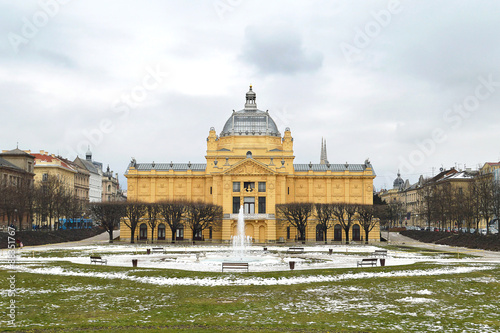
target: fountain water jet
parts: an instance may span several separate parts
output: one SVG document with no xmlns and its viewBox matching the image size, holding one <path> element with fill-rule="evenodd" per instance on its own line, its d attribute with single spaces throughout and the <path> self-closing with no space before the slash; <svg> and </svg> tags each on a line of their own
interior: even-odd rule
<svg viewBox="0 0 500 333">
<path fill-rule="evenodd" d="M 245 230 L 244 211 L 243 204 L 239 211 L 237 223 L 237 236 L 232 236 L 233 252 L 233 256 L 242 259 L 245 257 L 247 251 L 246 248 L 251 245 L 252 241 L 252 237 L 245 235 Z"/>
</svg>

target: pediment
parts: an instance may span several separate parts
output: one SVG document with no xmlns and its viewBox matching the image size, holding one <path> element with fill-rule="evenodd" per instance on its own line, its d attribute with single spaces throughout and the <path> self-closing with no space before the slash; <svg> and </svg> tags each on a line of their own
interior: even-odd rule
<svg viewBox="0 0 500 333">
<path fill-rule="evenodd" d="M 248 158 L 241 161 L 232 166 L 222 174 L 231 175 L 263 175 L 276 174 L 276 172 L 271 169 L 261 162 L 257 161 L 253 159 Z"/>
</svg>

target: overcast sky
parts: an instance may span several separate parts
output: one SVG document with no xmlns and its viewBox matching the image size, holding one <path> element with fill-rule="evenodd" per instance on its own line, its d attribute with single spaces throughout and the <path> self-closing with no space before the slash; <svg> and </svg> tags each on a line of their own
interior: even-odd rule
<svg viewBox="0 0 500 333">
<path fill-rule="evenodd" d="M 375 188 L 391 187 L 399 168 L 404 179 L 417 180 L 419 175 L 430 176 L 442 167 L 476 168 L 481 163 L 500 160 L 500 65 L 500 1 L 312 1 L 211 0 L 207 1 L 112 1 L 76 0 L 0 1 L 0 149 L 29 149 L 35 153 L 42 149 L 74 159 L 77 153 L 83 157 L 89 144 L 95 159 L 119 173 L 122 185 L 126 185 L 123 175 L 132 156 L 139 162 L 205 162 L 206 138 L 212 125 L 219 134 L 232 111 L 242 109 L 249 84 L 253 84 L 259 110 L 268 110 L 283 134 L 285 127 L 290 127 L 294 141 L 295 163 L 319 163 L 322 136 L 327 140 L 328 158 L 331 163 L 362 163 L 369 157 L 377 174 Z"/>
</svg>

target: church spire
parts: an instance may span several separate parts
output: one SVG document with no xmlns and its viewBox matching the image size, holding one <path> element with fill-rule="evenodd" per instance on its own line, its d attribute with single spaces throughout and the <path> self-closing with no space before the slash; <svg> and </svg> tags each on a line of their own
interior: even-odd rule
<svg viewBox="0 0 500 333">
<path fill-rule="evenodd" d="M 326 145 L 326 139 L 324 139 L 322 138 L 321 146 L 320 163 L 321 164 L 328 164 L 327 152 Z"/>
</svg>

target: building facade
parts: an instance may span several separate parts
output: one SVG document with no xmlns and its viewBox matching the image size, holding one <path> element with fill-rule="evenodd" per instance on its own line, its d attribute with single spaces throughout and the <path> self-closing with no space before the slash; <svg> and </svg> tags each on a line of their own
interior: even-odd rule
<svg viewBox="0 0 500 333">
<path fill-rule="evenodd" d="M 13 150 L 4 150 L 0 155 L 0 228 L 4 229 L 8 226 L 13 225 L 17 228 L 26 229 L 30 227 L 31 223 L 31 218 L 28 205 L 29 199 L 26 197 L 29 189 L 33 184 L 35 175 L 34 171 L 35 157 L 17 148 Z"/>
<path fill-rule="evenodd" d="M 89 148 L 86 154 L 86 158 L 82 159 L 78 156 L 74 161 L 74 163 L 83 168 L 89 172 L 89 202 L 102 202 L 102 188 L 103 190 L 102 180 L 103 176 L 102 169 L 95 165 L 92 159 L 92 154 Z"/>
<path fill-rule="evenodd" d="M 123 201 L 123 196 L 120 190 L 118 178 L 118 174 L 113 173 L 110 169 L 108 164 L 107 169 L 103 174 L 102 179 L 102 202 L 111 201 Z"/>
<path fill-rule="evenodd" d="M 125 175 L 128 183 L 128 200 L 147 202 L 155 202 L 179 199 L 212 203 L 222 206 L 224 215 L 221 230 L 205 231 L 204 238 L 225 241 L 229 241 L 236 233 L 237 215 L 241 205 L 244 209 L 246 228 L 246 235 L 261 243 L 294 239 L 297 231 L 276 222 L 275 204 L 298 202 L 329 203 L 340 202 L 366 204 L 373 204 L 373 181 L 375 173 L 369 160 L 362 164 L 331 164 L 326 159 L 326 143 L 322 143 L 321 163 L 294 164 L 293 138 L 290 129 L 286 128 L 282 135 L 268 111 L 258 110 L 256 102 L 256 95 L 251 86 L 246 95 L 246 101 L 244 109 L 232 113 L 218 136 L 214 127 L 209 130 L 205 163 L 139 163 L 133 159 L 129 165 Z M 305 236 L 308 241 L 318 241 L 315 222 L 312 218 Z M 121 239 L 130 239 L 130 231 L 122 222 Z M 379 239 L 379 230 L 377 226 L 370 234 L 370 239 Z M 350 235 L 359 238 L 359 224 Z M 334 238 L 334 231 L 332 227 L 327 236 L 329 241 Z M 191 238 L 187 230 L 183 238 Z"/>
</svg>

